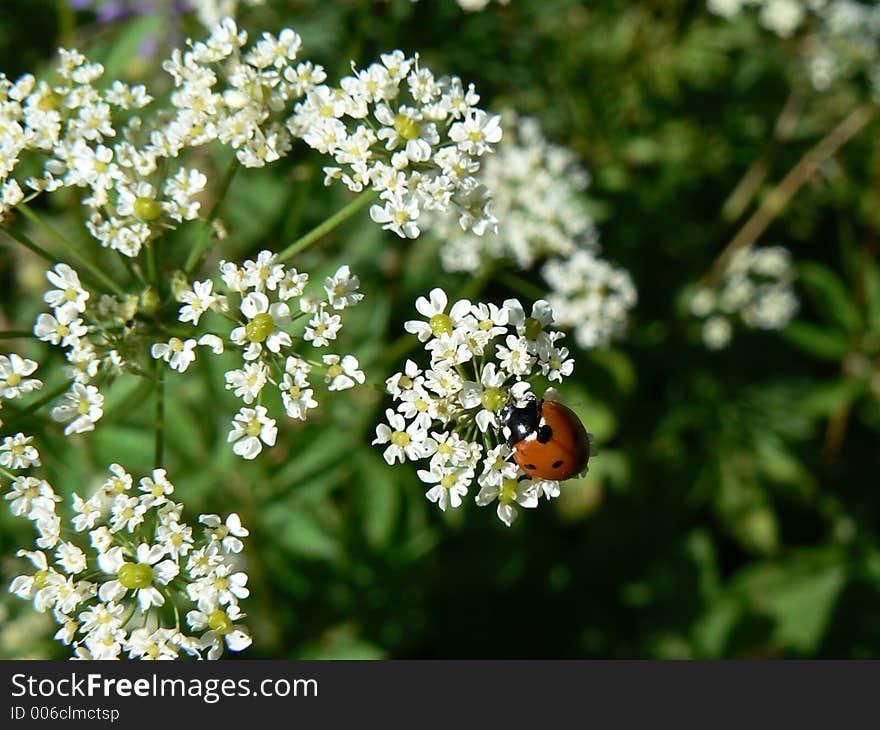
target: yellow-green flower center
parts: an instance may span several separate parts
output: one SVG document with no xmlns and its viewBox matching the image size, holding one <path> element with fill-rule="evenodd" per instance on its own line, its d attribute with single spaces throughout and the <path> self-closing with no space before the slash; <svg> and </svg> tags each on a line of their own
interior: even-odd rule
<svg viewBox="0 0 880 730">
<path fill-rule="evenodd" d="M 448 315 L 443 313 L 439 313 L 432 316 L 429 321 L 429 325 L 435 337 L 439 337 L 442 335 L 450 335 L 453 331 L 453 323 L 451 317 Z"/>
<path fill-rule="evenodd" d="M 327 378 L 335 378 L 343 374 L 344 372 L 343 368 L 338 364 L 333 364 L 328 368 L 327 373 Z"/>
<path fill-rule="evenodd" d="M 223 635 L 228 634 L 232 629 L 232 623 L 226 613 L 220 609 L 216 609 L 209 614 L 208 619 L 208 626 L 218 634 Z"/>
<path fill-rule="evenodd" d="M 484 409 L 493 412 L 500 410 L 507 403 L 507 394 L 502 388 L 496 387 L 489 387 L 484 390 L 481 396 L 481 403 Z"/>
<path fill-rule="evenodd" d="M 42 111 L 48 111 L 56 109 L 59 107 L 62 99 L 56 92 L 51 92 L 44 95 L 37 104 L 37 108 Z"/>
<path fill-rule="evenodd" d="M 38 590 L 44 588 L 48 584 L 49 574 L 48 570 L 38 570 L 33 577 L 33 581 L 34 587 Z"/>
<path fill-rule="evenodd" d="M 274 320 L 270 314 L 266 313 L 258 314 L 246 325 L 245 330 L 246 335 L 251 342 L 258 343 L 262 343 L 271 334 L 275 331 L 276 327 Z"/>
<path fill-rule="evenodd" d="M 256 437 L 260 435 L 262 427 L 260 421 L 256 418 L 252 418 L 248 423 L 246 428 L 246 432 L 249 436 Z"/>
<path fill-rule="evenodd" d="M 135 216 L 142 220 L 149 221 L 154 220 L 160 216 L 162 211 L 158 202 L 149 197 L 141 196 L 135 199 L 133 207 Z"/>
<path fill-rule="evenodd" d="M 398 382 L 398 386 L 402 389 L 406 390 L 412 388 L 413 382 L 411 378 L 405 375 L 404 375 L 399 378 Z"/>
<path fill-rule="evenodd" d="M 174 352 L 181 352 L 184 348 L 184 344 L 181 339 L 176 337 L 172 337 L 169 341 L 169 345 L 170 349 Z"/>
<path fill-rule="evenodd" d="M 143 589 L 149 587 L 152 583 L 154 572 L 152 566 L 144 563 L 124 563 L 120 568 L 118 572 L 118 580 L 126 589 Z"/>
<path fill-rule="evenodd" d="M 406 140 L 412 140 L 418 138 L 421 133 L 421 127 L 419 123 L 413 119 L 403 114 L 398 114 L 393 121 L 394 128 L 400 137 Z"/>
<path fill-rule="evenodd" d="M 410 443 L 411 439 L 407 433 L 403 431 L 395 431 L 391 437 L 391 443 L 397 446 L 401 447 L 405 447 Z"/>
<path fill-rule="evenodd" d="M 509 478 L 503 480 L 502 487 L 499 496 L 499 501 L 503 503 L 509 503 L 515 500 L 517 493 L 517 480 Z"/>
<path fill-rule="evenodd" d="M 441 477 L 440 484 L 443 488 L 448 489 L 455 485 L 456 481 L 456 476 L 452 474 L 448 474 Z"/>
<path fill-rule="evenodd" d="M 21 381 L 21 376 L 17 373 L 13 372 L 7 377 L 6 382 L 7 387 L 14 387 L 18 385 Z"/>
<path fill-rule="evenodd" d="M 528 340 L 536 340 L 544 329 L 540 321 L 532 317 L 528 317 L 525 321 L 525 334 Z"/>
</svg>

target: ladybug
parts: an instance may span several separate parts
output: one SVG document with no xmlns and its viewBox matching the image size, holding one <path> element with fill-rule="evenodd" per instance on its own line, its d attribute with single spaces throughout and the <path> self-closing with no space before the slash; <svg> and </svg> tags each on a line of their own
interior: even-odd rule
<svg viewBox="0 0 880 730">
<path fill-rule="evenodd" d="M 590 436 L 579 418 L 570 408 L 554 400 L 546 399 L 539 400 L 532 398 L 523 406 L 509 406 L 503 418 L 504 433 L 508 444 L 512 449 L 515 462 L 529 475 L 534 478 L 559 481 L 571 478 L 585 471 L 591 454 Z"/>
</svg>

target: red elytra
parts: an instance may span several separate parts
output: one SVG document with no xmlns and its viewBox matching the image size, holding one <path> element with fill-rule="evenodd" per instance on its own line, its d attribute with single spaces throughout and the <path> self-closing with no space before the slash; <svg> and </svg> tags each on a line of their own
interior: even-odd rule
<svg viewBox="0 0 880 730">
<path fill-rule="evenodd" d="M 513 445 L 513 457 L 517 464 L 528 474 L 534 478 L 561 481 L 580 474 L 586 469 L 590 455 L 590 444 L 587 432 L 577 415 L 568 407 L 558 402 L 545 399 L 541 405 L 541 416 L 540 425 L 537 431 Z"/>
</svg>

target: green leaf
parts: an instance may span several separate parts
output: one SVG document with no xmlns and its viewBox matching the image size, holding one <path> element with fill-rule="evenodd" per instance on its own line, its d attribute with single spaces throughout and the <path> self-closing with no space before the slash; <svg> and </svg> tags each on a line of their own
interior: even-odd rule
<svg viewBox="0 0 880 730">
<path fill-rule="evenodd" d="M 278 543 L 290 553 L 313 559 L 334 560 L 340 553 L 341 547 L 339 541 L 332 531 L 331 526 L 324 522 L 313 509 L 299 509 L 287 503 L 274 503 L 265 508 L 261 517 L 264 529 L 274 532 L 278 537 Z"/>
<path fill-rule="evenodd" d="M 391 539 L 399 515 L 401 499 L 400 486 L 395 478 L 396 470 L 386 464 L 376 452 L 361 449 L 357 454 L 358 470 L 362 473 L 360 482 L 363 508 L 362 528 L 369 544 L 376 549 L 381 549 L 387 546 Z"/>
<path fill-rule="evenodd" d="M 759 564 L 744 570 L 736 579 L 733 588 L 751 608 L 775 619 L 774 641 L 782 647 L 806 654 L 815 651 L 823 637 L 837 599 L 845 583 L 846 577 L 841 558 L 835 551 L 827 550 L 814 553 L 801 553 L 786 561 Z"/>
<path fill-rule="evenodd" d="M 797 409 L 810 416 L 817 418 L 827 418 L 840 411 L 859 398 L 865 393 L 867 384 L 862 379 L 841 379 L 832 381 L 816 383 L 808 388 L 797 404 Z"/>
<path fill-rule="evenodd" d="M 875 260 L 869 260 L 865 262 L 862 272 L 867 306 L 867 314 L 869 330 L 874 333 L 880 333 L 880 267 Z"/>
<path fill-rule="evenodd" d="M 161 14 L 142 16 L 131 20 L 122 26 L 123 30 L 115 39 L 103 62 L 105 70 L 103 78 L 108 83 L 115 79 L 121 78 L 128 75 L 129 66 L 140 60 L 139 52 L 143 44 L 152 36 L 158 36 L 166 20 Z"/>
<path fill-rule="evenodd" d="M 863 328 L 862 318 L 855 301 L 854 293 L 829 267 L 813 262 L 808 262 L 798 265 L 798 275 L 801 283 L 818 305 L 818 310 L 832 322 L 838 324 L 846 331 L 852 334 L 860 332 Z"/>
<path fill-rule="evenodd" d="M 849 351 L 849 339 L 839 331 L 798 320 L 790 323 L 781 333 L 784 339 L 797 348 L 815 357 L 829 361 L 840 362 Z"/>
</svg>

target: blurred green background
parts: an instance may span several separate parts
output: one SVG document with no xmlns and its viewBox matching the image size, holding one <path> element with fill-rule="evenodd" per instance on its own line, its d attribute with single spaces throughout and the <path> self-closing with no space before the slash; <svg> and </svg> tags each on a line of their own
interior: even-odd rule
<svg viewBox="0 0 880 730">
<path fill-rule="evenodd" d="M 842 118 L 871 99 L 864 78 L 856 76 L 821 94 L 810 89 L 799 69 L 797 42 L 769 35 L 748 14 L 731 23 L 708 13 L 702 0 L 516 0 L 468 15 L 452 1 L 275 2 L 242 11 L 239 23 L 252 33 L 292 26 L 304 39 L 304 56 L 326 65 L 331 80 L 393 48 L 420 53 L 427 67 L 475 83 L 485 107 L 537 117 L 549 139 L 574 149 L 594 176 L 589 192 L 606 255 L 631 272 L 640 296 L 628 337 L 611 350 L 575 351 L 576 371 L 563 390 L 599 440 L 589 476 L 564 484 L 560 500 L 523 513 L 511 530 L 473 503 L 446 515 L 427 502 L 413 467 L 388 468 L 370 441 L 385 404 L 378 390 L 330 394 L 304 428 L 286 429 L 266 458 L 245 465 L 224 442 L 235 400 L 224 388 L 220 366 L 201 358 L 202 378 L 169 376 L 168 469 L 191 521 L 201 512 L 238 511 L 251 532 L 245 555 L 252 594 L 244 606 L 255 642 L 247 658 L 586 658 L 877 657 L 880 651 L 880 279 L 876 260 L 880 227 L 880 152 L 875 121 L 828 163 L 775 219 L 760 243 L 786 245 L 796 261 L 801 314 L 784 333 L 739 331 L 728 350 L 708 352 L 682 306 L 680 292 L 702 276 L 756 204 L 734 217 L 722 215 L 726 200 L 753 162 L 766 154 L 768 173 L 757 202 Z M 436 242 L 426 235 L 411 243 L 381 231 L 362 214 L 295 262 L 316 275 L 347 261 L 360 276 L 366 298 L 342 331 L 372 382 L 380 382 L 400 367 L 408 341 L 399 339 L 415 298 L 437 284 L 454 295 L 469 284 L 467 277 L 439 273 Z M 109 78 L 156 79 L 164 42 L 201 33 L 191 18 L 147 16 L 106 24 L 61 2 L 0 4 L 0 66 L 9 77 L 46 68 L 57 44 L 75 45 L 107 65 Z M 321 188 L 320 158 L 300 145 L 286 160 L 236 177 L 223 216 L 231 233 L 223 257 L 281 247 L 347 202 L 340 190 Z M 150 413 L 138 384 L 122 380 L 109 391 L 105 419 L 91 437 L 70 444 L 55 425 L 25 424 L 42 438 L 46 474 L 61 494 L 84 490 L 111 460 L 144 474 L 151 465 Z M 2 235 L 0 242 L 0 325 L 27 328 L 40 307 L 44 267 Z M 0 656 L 64 656 L 51 638 L 50 623 L 14 597 L 0 598 Z M 31 525 L 0 511 L 3 583 L 16 573 L 15 549 L 31 544 Z M 793 92 L 803 107 L 789 140 L 772 144 L 776 119 Z M 46 350 L 29 343 L 17 348 L 42 362 L 44 380 L 54 383 Z M 47 210 L 62 222 L 75 200 L 54 195 Z M 519 294 L 492 280 L 483 288 L 483 301 Z M 158 27 L 163 29 L 156 58 L 137 54 Z"/>
</svg>

